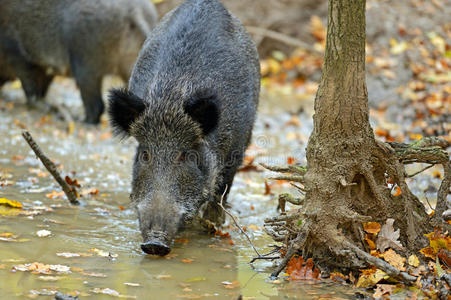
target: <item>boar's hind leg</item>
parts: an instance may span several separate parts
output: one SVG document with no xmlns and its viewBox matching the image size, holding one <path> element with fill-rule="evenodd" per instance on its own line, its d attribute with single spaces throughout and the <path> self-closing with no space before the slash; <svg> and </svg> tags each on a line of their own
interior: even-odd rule
<svg viewBox="0 0 451 300">
<path fill-rule="evenodd" d="M 27 105 L 34 106 L 38 100 L 44 98 L 50 84 L 52 80 L 53 76 L 47 75 L 44 69 L 38 66 L 29 64 L 23 64 L 16 69 L 16 73 L 22 84 L 27 100 Z"/>
<path fill-rule="evenodd" d="M 89 68 L 86 64 L 76 63 L 72 61 L 71 65 L 73 73 L 80 91 L 82 99 L 84 105 L 85 115 L 85 122 L 91 124 L 99 124 L 101 115 L 104 111 L 104 104 L 102 99 L 101 92 L 102 76 L 97 74 L 99 73 L 96 70 Z"/>
</svg>

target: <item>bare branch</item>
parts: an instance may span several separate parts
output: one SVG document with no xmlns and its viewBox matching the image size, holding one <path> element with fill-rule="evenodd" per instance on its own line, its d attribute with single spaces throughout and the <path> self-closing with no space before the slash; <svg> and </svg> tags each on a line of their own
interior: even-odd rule
<svg viewBox="0 0 451 300">
<path fill-rule="evenodd" d="M 313 47 L 309 44 L 289 36 L 281 33 L 263 28 L 251 26 L 247 26 L 246 28 L 250 34 L 261 35 L 281 42 L 286 44 L 290 46 L 299 47 L 308 50 L 312 52 L 317 53 L 322 55 L 323 53 L 319 51 Z"/>
<path fill-rule="evenodd" d="M 31 135 L 28 131 L 23 131 L 22 135 L 25 140 L 29 145 L 36 155 L 41 161 L 45 167 L 50 173 L 62 188 L 68 199 L 72 205 L 78 205 L 79 203 L 76 193 L 75 188 L 70 187 L 66 182 L 61 176 L 58 171 L 56 166 L 42 151 L 39 146 L 34 140 Z"/>
</svg>

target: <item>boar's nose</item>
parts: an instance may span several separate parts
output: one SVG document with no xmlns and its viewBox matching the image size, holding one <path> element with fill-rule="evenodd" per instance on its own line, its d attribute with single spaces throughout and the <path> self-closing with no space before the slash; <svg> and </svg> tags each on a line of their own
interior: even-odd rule
<svg viewBox="0 0 451 300">
<path fill-rule="evenodd" d="M 155 255 L 164 256 L 168 254 L 171 250 L 172 249 L 168 246 L 159 241 L 150 241 L 141 244 L 141 248 L 145 253 Z"/>
</svg>

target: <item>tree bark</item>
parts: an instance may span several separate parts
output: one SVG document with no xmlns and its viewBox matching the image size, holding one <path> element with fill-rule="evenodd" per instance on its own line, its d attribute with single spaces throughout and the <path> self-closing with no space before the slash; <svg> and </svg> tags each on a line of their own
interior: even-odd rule
<svg viewBox="0 0 451 300">
<path fill-rule="evenodd" d="M 350 269 L 365 267 L 371 264 L 357 249 L 368 251 L 368 246 L 364 241 L 362 222 L 374 221 L 384 223 L 387 218 L 395 219 L 395 228 L 401 229 L 401 241 L 406 253 L 416 251 L 425 246 L 426 240 L 423 234 L 432 231 L 423 205 L 409 190 L 404 180 L 404 168 L 394 150 L 387 144 L 376 141 L 369 120 L 368 100 L 365 76 L 365 0 L 329 0 L 327 39 L 325 58 L 322 77 L 315 101 L 314 128 L 307 147 L 307 171 L 303 179 L 306 192 L 304 203 L 300 211 L 302 218 L 302 226 L 295 247 L 303 252 L 303 257 L 313 257 L 320 265 L 324 265 Z M 396 198 L 392 196 L 387 186 L 387 177 L 391 177 L 401 189 L 402 194 Z"/>
</svg>

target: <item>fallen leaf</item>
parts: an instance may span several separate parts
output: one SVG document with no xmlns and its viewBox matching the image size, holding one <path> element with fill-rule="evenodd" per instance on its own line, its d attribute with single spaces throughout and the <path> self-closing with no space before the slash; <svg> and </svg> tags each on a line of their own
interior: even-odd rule
<svg viewBox="0 0 451 300">
<path fill-rule="evenodd" d="M 14 200 L 10 200 L 6 198 L 0 198 L 0 205 L 3 205 L 8 206 L 14 208 L 22 208 L 22 204 L 19 202 Z"/>
<path fill-rule="evenodd" d="M 193 262 L 193 260 L 191 259 L 181 259 L 182 264 L 183 263 L 187 263 L 188 264 Z"/>
<path fill-rule="evenodd" d="M 294 164 L 297 160 L 295 159 L 297 158 L 292 157 L 288 157 L 287 160 L 287 164 L 290 165 Z"/>
<path fill-rule="evenodd" d="M 449 267 L 451 267 L 451 252 L 447 250 L 442 248 L 443 249 L 440 249 L 437 255 L 438 258 L 445 264 Z"/>
<path fill-rule="evenodd" d="M 186 279 L 185 282 L 190 283 L 188 282 L 193 282 L 206 281 L 206 278 L 204 277 L 192 277 L 194 278 Z"/>
<path fill-rule="evenodd" d="M 373 272 L 368 273 L 370 274 L 364 273 L 362 272 L 357 282 L 356 286 L 362 288 L 371 287 L 375 285 L 380 281 L 383 279 L 388 279 L 389 277 L 386 273 L 378 269 L 374 270 L 375 269 L 369 269 Z"/>
<path fill-rule="evenodd" d="M 7 232 L 3 233 L 0 233 L 0 237 L 11 238 L 15 237 L 16 236 L 12 233 L 8 233 Z"/>
<path fill-rule="evenodd" d="M 394 189 L 393 196 L 394 196 L 396 197 L 401 195 L 402 193 L 401 188 L 398 186 L 396 186 L 395 191 Z"/>
<path fill-rule="evenodd" d="M 370 249 L 370 250 L 374 250 L 376 249 L 376 245 L 374 241 L 372 239 L 367 233 L 365 236 L 365 239 L 364 239 L 367 243 Z"/>
<path fill-rule="evenodd" d="M 182 239 L 175 239 L 174 242 L 177 243 L 188 243 L 189 241 L 189 240 L 185 238 L 180 238 Z"/>
<path fill-rule="evenodd" d="M 61 279 L 61 277 L 57 276 L 39 276 L 38 279 L 42 281 L 57 281 Z"/>
<path fill-rule="evenodd" d="M 68 185 L 70 186 L 74 186 L 78 188 L 80 188 L 81 187 L 77 180 L 78 179 L 72 179 L 68 176 L 65 176 L 65 180 Z"/>
<path fill-rule="evenodd" d="M 171 275 L 159 274 L 161 275 L 157 275 L 156 278 L 159 279 L 172 279 L 172 276 Z"/>
<path fill-rule="evenodd" d="M 272 194 L 271 189 L 271 187 L 265 179 L 264 186 L 265 184 L 265 190 L 264 194 L 265 196 L 270 195 Z"/>
<path fill-rule="evenodd" d="M 95 248 L 93 248 L 89 250 L 89 251 L 94 253 L 98 255 L 98 256 L 112 258 L 117 258 L 118 256 L 117 254 L 113 254 L 113 253 L 102 250 Z"/>
<path fill-rule="evenodd" d="M 80 257 L 81 255 L 77 253 L 72 253 L 64 252 L 62 253 L 56 253 L 57 256 L 63 257 L 67 258 Z"/>
<path fill-rule="evenodd" d="M 33 273 L 48 274 L 52 274 L 53 272 L 60 273 L 71 273 L 70 268 L 70 267 L 63 265 L 47 265 L 42 263 L 36 262 L 35 262 L 28 264 L 16 265 L 12 267 L 12 271 L 24 271 L 22 272 L 30 271 Z"/>
<path fill-rule="evenodd" d="M 408 264 L 414 267 L 418 267 L 420 263 L 418 257 L 416 255 L 412 255 L 410 256 L 409 256 L 408 260 Z"/>
<path fill-rule="evenodd" d="M 381 252 L 385 252 L 386 249 L 390 247 L 396 249 L 402 249 L 402 246 L 399 240 L 400 235 L 400 231 L 399 229 L 395 231 L 393 225 L 395 220 L 390 218 L 385 221 L 387 222 L 382 226 L 382 227 L 378 235 L 378 237 L 376 241 L 377 249 Z"/>
<path fill-rule="evenodd" d="M 80 193 L 81 196 L 95 195 L 99 194 L 99 190 L 94 188 L 89 188 L 91 189 L 82 189 Z"/>
<path fill-rule="evenodd" d="M 389 297 L 392 293 L 393 291 L 396 287 L 395 285 L 383 284 L 377 284 L 375 293 L 373 295 L 374 298 L 377 299 L 385 299 L 384 296 L 385 296 Z"/>
<path fill-rule="evenodd" d="M 94 288 L 94 289 L 90 291 L 97 294 L 102 294 L 109 295 L 114 297 L 132 299 L 136 299 L 136 296 L 123 295 L 118 292 L 115 290 L 108 288 Z"/>
<path fill-rule="evenodd" d="M 224 288 L 229 289 L 234 289 L 239 287 L 240 285 L 240 283 L 236 280 L 232 282 L 226 281 L 221 282 L 221 284 L 222 284 Z"/>
<path fill-rule="evenodd" d="M 379 233 L 381 229 L 381 225 L 379 223 L 375 222 L 366 222 L 368 223 L 363 223 L 363 228 L 365 232 L 373 234 L 377 234 Z"/>
<path fill-rule="evenodd" d="M 293 256 L 287 265 L 286 271 L 289 275 L 289 280 L 304 280 L 319 279 L 320 272 L 316 267 L 315 269 L 313 261 L 310 257 L 305 263 L 301 256 Z"/>
<path fill-rule="evenodd" d="M 386 261 L 396 268 L 401 271 L 405 271 L 406 269 L 404 265 L 406 260 L 406 259 L 398 254 L 392 249 L 389 249 L 381 255 Z"/>
<path fill-rule="evenodd" d="M 142 285 L 138 283 L 133 283 L 125 282 L 124 285 L 135 287 L 139 287 Z"/>
<path fill-rule="evenodd" d="M 46 237 L 51 235 L 51 231 L 47 230 L 40 230 L 36 232 L 36 235 L 39 237 Z"/>
<path fill-rule="evenodd" d="M 81 276 L 82 275 L 93 277 L 102 278 L 106 278 L 107 276 L 106 274 L 93 272 L 85 271 L 80 272 Z"/>
<path fill-rule="evenodd" d="M 330 279 L 336 282 L 341 283 L 346 283 L 347 279 L 348 281 L 348 276 L 343 275 L 342 273 L 337 272 L 334 272 L 330 273 Z"/>
<path fill-rule="evenodd" d="M 60 198 L 64 196 L 65 195 L 64 191 L 57 192 L 55 191 L 50 192 L 52 193 L 47 193 L 45 196 L 48 198 L 52 199 L 56 198 Z"/>
</svg>

